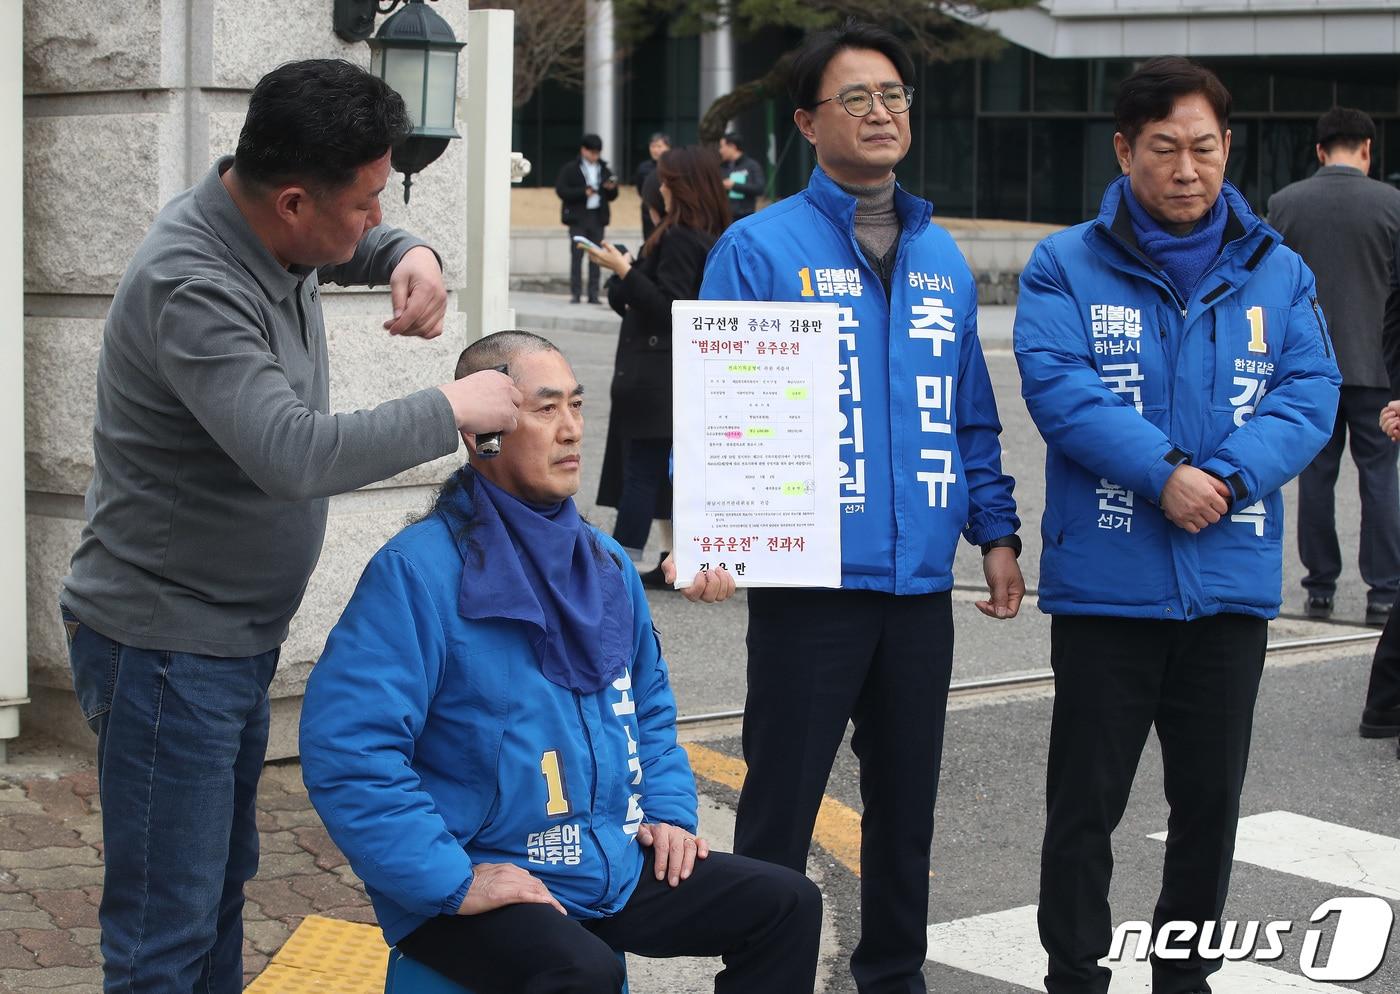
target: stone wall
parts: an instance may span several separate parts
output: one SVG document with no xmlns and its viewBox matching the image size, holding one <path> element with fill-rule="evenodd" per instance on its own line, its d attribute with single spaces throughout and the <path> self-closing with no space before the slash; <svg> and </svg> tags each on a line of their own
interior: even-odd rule
<svg viewBox="0 0 1400 994">
<path fill-rule="evenodd" d="M 342 57 L 368 66 L 368 46 L 341 42 L 332 32 L 331 0 L 26 0 L 24 7 L 25 176 L 25 397 L 30 705 L 23 713 L 24 728 L 92 744 L 73 699 L 56 595 L 83 522 L 83 497 L 91 472 L 95 372 L 105 313 L 126 263 L 162 204 L 203 175 L 219 155 L 232 152 L 251 87 L 261 75 L 281 62 L 307 57 Z M 450 457 L 333 501 L 324 552 L 284 650 L 274 689 L 273 758 L 293 754 L 301 689 L 324 639 L 371 552 L 429 500 L 433 486 L 456 466 Z M 447 332 L 433 343 L 390 338 L 379 326 L 391 310 L 387 292 L 327 290 L 324 299 L 332 371 L 332 410 L 363 408 L 447 379 L 466 336 L 454 289 Z M 466 206 L 463 142 L 459 141 L 414 181 L 411 206 L 403 205 L 401 176 L 394 174 L 382 198 L 386 222 L 420 233 L 443 255 L 449 289 L 463 285 Z M 461 40 L 466 38 L 467 0 L 435 4 Z M 459 120 L 464 106 L 465 49 L 459 76 Z"/>
</svg>

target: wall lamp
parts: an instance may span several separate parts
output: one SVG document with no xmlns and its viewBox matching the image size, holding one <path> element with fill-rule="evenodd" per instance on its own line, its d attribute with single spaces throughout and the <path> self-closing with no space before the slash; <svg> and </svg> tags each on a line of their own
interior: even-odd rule
<svg viewBox="0 0 1400 994">
<path fill-rule="evenodd" d="M 449 23 L 421 0 L 390 0 L 386 5 L 374 0 L 334 0 L 334 33 L 347 42 L 367 41 L 371 49 L 371 71 L 404 98 L 413 125 L 409 137 L 392 151 L 391 166 L 404 174 L 404 201 L 408 202 L 413 175 L 434 161 L 444 152 L 450 140 L 461 137 L 455 129 L 458 57 L 465 43 L 457 41 Z M 376 14 L 392 14 L 371 38 Z"/>
</svg>

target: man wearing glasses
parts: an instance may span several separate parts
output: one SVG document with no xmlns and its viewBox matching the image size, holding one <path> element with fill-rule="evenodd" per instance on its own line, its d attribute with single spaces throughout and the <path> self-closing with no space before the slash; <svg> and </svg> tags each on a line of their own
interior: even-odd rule
<svg viewBox="0 0 1400 994">
<path fill-rule="evenodd" d="M 839 29 L 812 36 L 794 58 L 791 81 L 797 127 L 814 147 L 818 163 L 806 190 L 731 226 L 709 255 L 701 298 L 833 302 L 841 307 L 841 425 L 842 579 L 840 589 L 754 589 L 749 592 L 748 691 L 742 744 L 749 772 L 737 807 L 736 852 L 803 870 L 822 793 L 849 719 L 854 721 L 863 801 L 861 868 L 862 933 L 850 965 L 860 993 L 924 991 L 930 844 L 952 658 L 952 566 L 959 533 L 981 548 L 990 595 L 977 606 L 992 619 L 1014 618 L 1023 595 L 1012 479 L 1002 474 L 995 402 L 976 331 L 976 285 L 948 232 L 931 223 L 932 206 L 897 187 L 893 171 L 909 148 L 912 61 L 892 34 L 850 20 Z"/>
</svg>

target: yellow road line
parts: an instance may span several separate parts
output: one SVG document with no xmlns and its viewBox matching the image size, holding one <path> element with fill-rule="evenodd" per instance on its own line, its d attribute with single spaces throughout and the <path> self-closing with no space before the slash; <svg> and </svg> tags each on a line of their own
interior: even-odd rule
<svg viewBox="0 0 1400 994">
<path fill-rule="evenodd" d="M 817 817 L 812 839 L 859 878 L 860 872 L 860 815 L 854 810 L 829 796 L 824 796 Z M 692 741 L 685 744 L 692 768 L 696 775 L 711 782 L 737 790 L 742 787 L 747 768 L 742 760 Z"/>
</svg>

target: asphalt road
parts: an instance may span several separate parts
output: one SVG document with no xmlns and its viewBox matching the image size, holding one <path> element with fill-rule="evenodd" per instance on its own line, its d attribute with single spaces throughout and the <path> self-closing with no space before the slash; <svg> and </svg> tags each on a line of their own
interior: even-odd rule
<svg viewBox="0 0 1400 994">
<path fill-rule="evenodd" d="M 1400 823 L 1400 766 L 1393 741 L 1361 740 L 1355 733 L 1370 660 L 1370 643 L 1271 658 L 1263 681 L 1242 814 L 1265 835 L 1280 838 L 1288 870 L 1236 859 L 1227 918 L 1294 921 L 1282 956 L 1263 980 L 1247 971 L 1257 964 L 1232 964 L 1212 983 L 1217 994 L 1353 990 L 1371 994 L 1400 992 L 1400 941 L 1392 935 L 1384 962 L 1369 979 L 1335 986 L 1309 986 L 1298 966 L 1305 929 L 1320 928 L 1327 953 L 1335 920 L 1311 927 L 1307 919 L 1324 899 L 1361 893 L 1313 867 L 1335 834 L 1370 833 L 1384 851 L 1380 856 L 1343 852 L 1338 860 L 1366 868 L 1393 910 L 1400 901 Z M 1044 958 L 1025 924 L 1037 897 L 1045 757 L 1052 698 L 1048 689 L 987 695 L 953 702 L 948 720 L 930 891 L 933 960 L 975 957 L 980 942 L 970 938 L 990 914 L 991 966 L 927 964 L 929 988 L 980 994 L 1012 994 L 1034 986 Z M 719 606 L 693 606 L 671 592 L 649 594 L 683 715 L 739 709 L 744 697 L 744 595 Z M 616 322 L 606 310 L 561 307 L 544 298 L 518 302 L 521 326 L 541 328 L 567 352 L 588 392 L 584 482 L 578 501 L 589 518 L 607 530 L 613 512 L 592 505 L 604 437 Z M 982 335 L 1004 425 L 1004 466 L 1014 477 L 1026 546 L 1021 565 L 1032 590 L 1038 578 L 1039 514 L 1044 505 L 1043 444 L 1025 411 L 1010 345 L 1010 308 L 984 308 Z M 983 619 L 971 606 L 981 582 L 979 554 L 967 546 L 955 563 L 957 643 L 954 680 L 1046 669 L 1050 623 L 1031 603 L 1014 622 Z M 827 795 L 850 815 L 846 823 L 825 826 L 828 847 L 814 846 L 809 872 L 821 881 L 827 904 L 827 936 L 819 989 L 840 994 L 855 990 L 845 964 L 858 937 L 859 881 L 844 848 L 860 808 L 856 760 L 843 748 L 830 779 Z M 1115 836 L 1114 920 L 1150 919 L 1161 874 L 1162 842 L 1150 837 L 1166 827 L 1159 751 L 1154 737 L 1145 751 L 1127 813 Z M 1271 627 L 1271 639 L 1360 631 L 1366 591 L 1355 573 L 1359 515 L 1354 469 L 1344 464 L 1336 511 L 1348 568 L 1339 588 L 1337 620 L 1354 626 L 1316 624 L 1300 619 L 1302 569 L 1290 538 L 1285 551 L 1285 615 Z M 739 757 L 737 725 L 694 731 L 715 757 Z M 638 988 L 671 979 L 671 990 L 709 989 L 704 965 L 685 980 L 661 964 Z M 702 775 L 702 788 L 723 823 L 733 814 L 734 787 Z M 1310 826 L 1321 835 L 1312 844 L 1297 843 L 1278 824 Z M 1114 991 L 1147 989 L 1120 972 Z M 1005 978 L 1019 971 L 1023 984 Z"/>
</svg>

